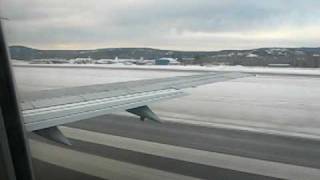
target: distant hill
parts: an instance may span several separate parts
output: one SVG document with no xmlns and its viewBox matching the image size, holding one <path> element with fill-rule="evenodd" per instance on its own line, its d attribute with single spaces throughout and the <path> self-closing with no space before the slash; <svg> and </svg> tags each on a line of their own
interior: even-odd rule
<svg viewBox="0 0 320 180">
<path fill-rule="evenodd" d="M 288 64 L 295 67 L 320 67 L 320 48 L 263 48 L 247 50 L 233 50 L 211 51 L 180 51 L 164 50 L 148 48 L 109 48 L 90 50 L 40 50 L 22 46 L 9 46 L 11 57 L 12 59 L 23 60 L 43 59 L 58 58 L 62 59 L 85 58 L 91 57 L 93 59 L 114 59 L 115 57 L 128 59 L 126 58 L 138 59 L 142 57 L 145 59 L 154 59 L 164 57 L 169 57 L 176 58 L 186 64 L 198 64 L 202 65 L 209 64 L 223 64 L 234 65 L 257 66 L 266 66 L 272 64 Z"/>
<path fill-rule="evenodd" d="M 112 59 L 116 57 L 121 58 L 129 58 L 138 59 L 143 56 L 145 59 L 152 59 L 164 57 L 193 57 L 199 54 L 207 54 L 204 52 L 189 52 L 179 51 L 163 50 L 148 48 L 110 48 L 90 50 L 40 50 L 27 47 L 23 46 L 11 46 L 10 51 L 12 59 L 23 60 L 41 59 L 50 58 L 61 58 L 65 59 L 80 58 L 86 58 L 90 57 L 94 59 Z"/>
</svg>

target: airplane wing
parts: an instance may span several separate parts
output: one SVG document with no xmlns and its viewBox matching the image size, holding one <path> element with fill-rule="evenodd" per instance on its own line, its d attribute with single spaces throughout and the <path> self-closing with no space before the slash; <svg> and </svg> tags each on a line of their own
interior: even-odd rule
<svg viewBox="0 0 320 180">
<path fill-rule="evenodd" d="M 29 93 L 25 93 L 21 95 L 21 106 L 26 130 L 34 132 L 37 134 L 60 143 L 69 144 L 68 140 L 62 135 L 57 126 L 114 112 L 125 110 L 136 115 L 140 116 L 141 120 L 147 119 L 157 121 L 161 121 L 159 117 L 153 112 L 150 109 L 147 105 L 151 103 L 186 95 L 181 89 L 188 88 L 211 83 L 249 76 L 248 74 L 240 73 L 204 73 L 195 75 L 143 80 L 96 85 L 50 90 L 46 90 Z"/>
</svg>

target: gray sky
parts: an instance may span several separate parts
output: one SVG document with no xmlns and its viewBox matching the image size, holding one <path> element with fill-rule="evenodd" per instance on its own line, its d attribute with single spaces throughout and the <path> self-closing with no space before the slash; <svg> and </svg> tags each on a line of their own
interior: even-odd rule
<svg viewBox="0 0 320 180">
<path fill-rule="evenodd" d="M 109 47 L 149 47 L 165 49 L 186 50 L 210 50 L 233 49 L 247 49 L 261 47 L 299 47 L 303 46 L 320 47 L 320 0 L 314 0 L 1 0 L 0 8 L 1 16 L 10 18 L 5 24 L 9 45 L 24 45 L 42 49 L 91 49 Z"/>
</svg>

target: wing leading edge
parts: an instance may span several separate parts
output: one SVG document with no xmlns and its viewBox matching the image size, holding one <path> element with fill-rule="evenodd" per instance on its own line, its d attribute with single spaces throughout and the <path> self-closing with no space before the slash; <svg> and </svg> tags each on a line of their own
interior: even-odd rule
<svg viewBox="0 0 320 180">
<path fill-rule="evenodd" d="M 154 79 L 97 85 L 42 91 L 26 94 L 22 94 L 22 100 L 21 104 L 26 130 L 31 131 L 46 138 L 65 144 L 70 144 L 57 127 L 64 124 L 95 117 L 118 111 L 126 111 L 139 116 L 141 120 L 147 119 L 159 122 L 160 119 L 147 105 L 158 101 L 170 99 L 186 95 L 182 90 L 183 89 L 211 83 L 249 76 L 248 74 L 240 73 L 205 73 L 196 75 Z"/>
</svg>

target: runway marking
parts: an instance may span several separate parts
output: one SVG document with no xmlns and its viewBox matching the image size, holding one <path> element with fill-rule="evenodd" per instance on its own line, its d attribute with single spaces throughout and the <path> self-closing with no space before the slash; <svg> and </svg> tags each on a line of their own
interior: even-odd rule
<svg viewBox="0 0 320 180">
<path fill-rule="evenodd" d="M 157 111 L 157 115 L 158 113 L 163 121 L 164 122 L 170 122 L 175 123 L 186 124 L 203 127 L 212 127 L 217 128 L 230 129 L 259 133 L 274 135 L 275 135 L 298 138 L 305 138 L 315 140 L 320 140 L 320 135 L 316 134 L 312 134 L 307 132 L 300 132 L 292 130 L 280 129 L 279 127 L 277 130 L 275 126 L 275 128 L 267 127 L 268 128 L 253 126 L 245 125 L 221 123 L 215 122 L 210 122 L 207 120 L 201 119 L 195 120 L 190 119 L 192 118 L 186 119 L 185 115 L 183 118 L 179 118 L 177 114 L 176 113 L 174 117 L 165 116 L 166 112 Z M 125 114 L 120 114 L 123 115 Z M 130 115 L 125 115 L 128 116 Z"/>
<path fill-rule="evenodd" d="M 168 172 L 123 162 L 110 159 L 99 156 L 94 155 L 81 152 L 60 147 L 44 143 L 34 140 L 29 140 L 32 156 L 37 159 L 43 161 L 48 162 L 52 164 L 77 171 L 87 174 L 105 179 L 110 179 L 125 180 L 129 179 L 136 180 L 162 180 L 166 179 L 179 180 L 193 180 L 197 178 L 195 178 L 178 174 Z"/>
<path fill-rule="evenodd" d="M 285 179 L 301 179 L 320 180 L 320 170 L 318 169 L 281 163 L 242 157 L 231 155 L 188 148 L 164 144 L 141 140 L 123 137 L 100 133 L 79 129 L 67 127 L 61 127 L 61 129 L 66 136 L 78 140 L 85 141 L 102 145 L 110 146 L 122 149 L 130 150 L 143 153 L 165 157 L 180 160 L 201 164 L 234 170 L 244 172 L 267 176 Z"/>
<path fill-rule="evenodd" d="M 168 112 L 163 111 L 159 110 L 155 110 L 163 122 L 166 123 L 166 122 L 171 123 L 191 125 L 201 127 L 206 127 L 219 128 L 231 130 L 237 130 L 250 132 L 267 134 L 274 135 L 289 137 L 298 138 L 304 138 L 314 140 L 320 140 L 320 134 L 318 134 L 307 132 L 300 132 L 294 129 L 282 129 L 275 127 L 262 127 L 251 125 L 246 124 L 244 125 L 228 123 L 220 123 L 225 119 L 219 118 L 215 118 L 215 119 L 220 121 L 221 122 L 216 122 L 208 120 L 208 118 L 199 116 L 196 117 L 188 115 L 183 115 L 175 113 L 171 114 L 173 115 L 168 115 Z M 116 112 L 118 113 L 113 113 L 111 114 L 129 117 L 137 117 L 134 115 L 132 115 L 125 112 Z"/>
</svg>

